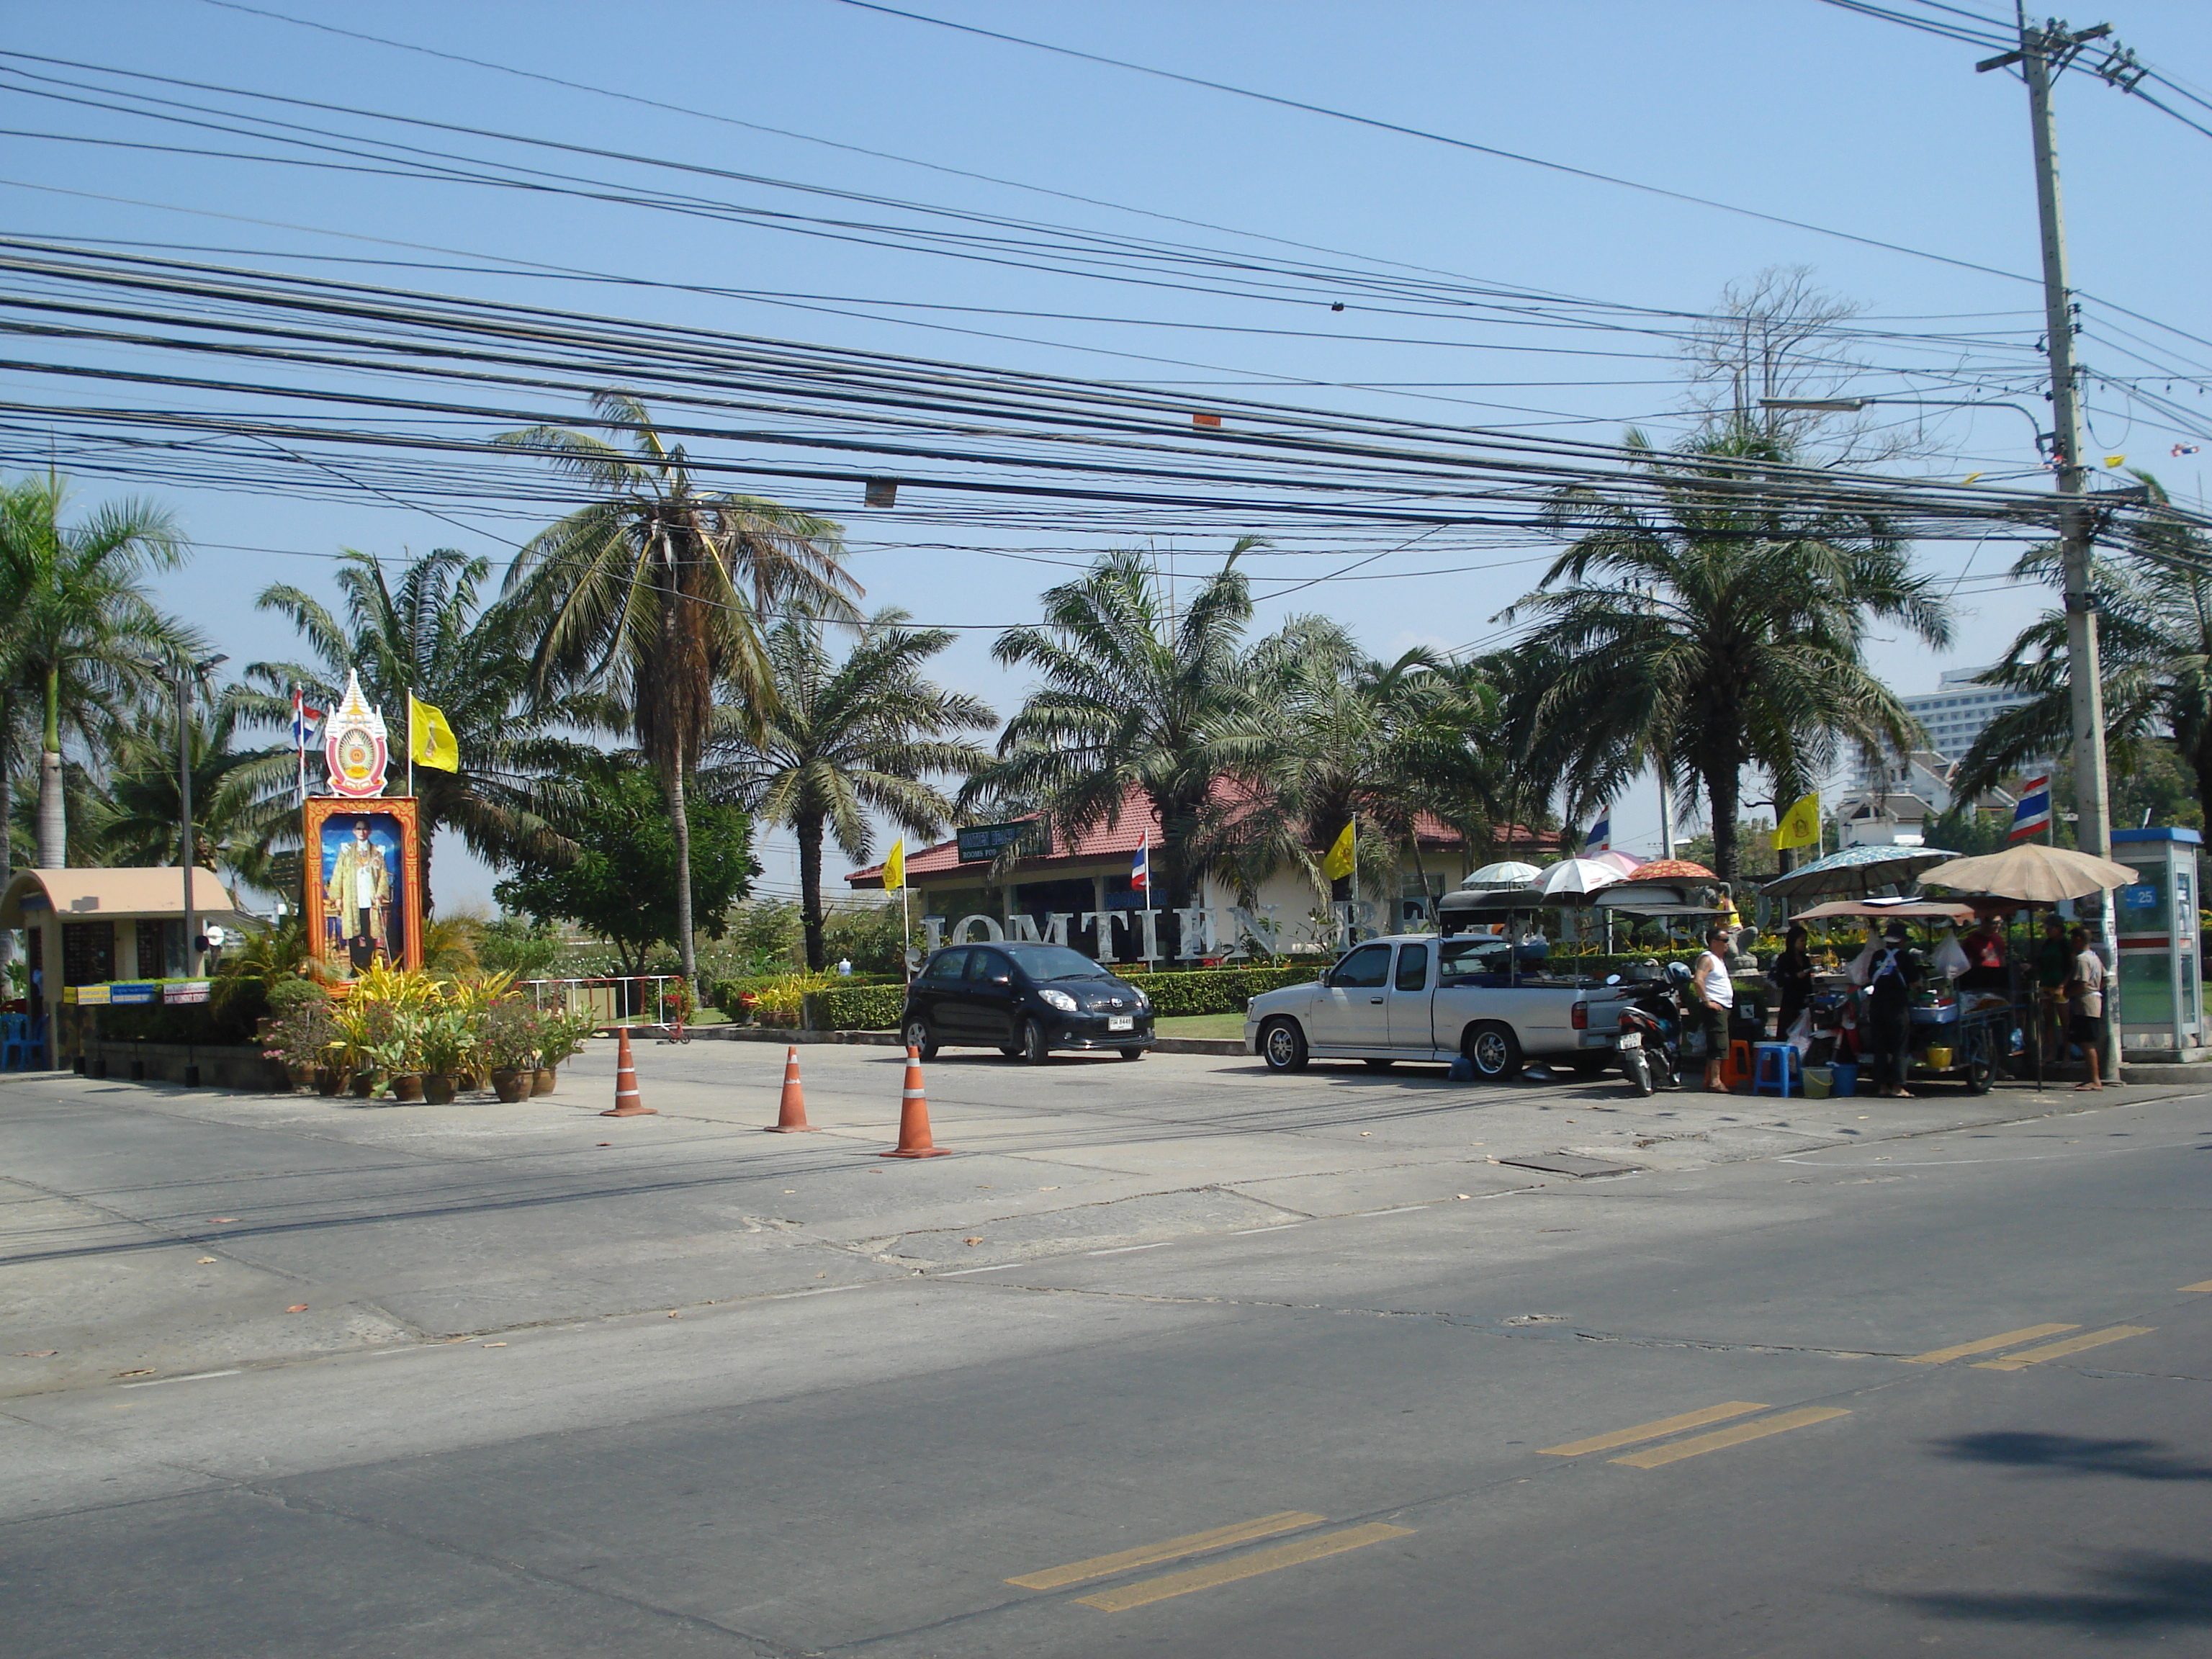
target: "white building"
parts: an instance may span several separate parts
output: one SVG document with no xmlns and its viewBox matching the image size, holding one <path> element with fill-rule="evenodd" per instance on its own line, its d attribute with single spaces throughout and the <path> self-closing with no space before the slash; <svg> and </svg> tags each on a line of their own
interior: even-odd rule
<svg viewBox="0 0 2212 1659">
<path fill-rule="evenodd" d="M 1902 697 L 1902 705 L 1927 730 L 1926 749 L 1954 763 L 1964 758 L 1986 726 L 1998 716 L 2034 701 L 2030 693 L 1974 684 L 1985 666 L 1943 671 L 1936 692 Z M 1894 787 L 1910 768 L 1893 757 L 1887 768 L 1860 767 L 1851 783 L 1854 793 L 1865 797 L 1887 785 Z M 2031 773 L 2049 763 L 2033 760 L 2023 769 Z"/>
</svg>

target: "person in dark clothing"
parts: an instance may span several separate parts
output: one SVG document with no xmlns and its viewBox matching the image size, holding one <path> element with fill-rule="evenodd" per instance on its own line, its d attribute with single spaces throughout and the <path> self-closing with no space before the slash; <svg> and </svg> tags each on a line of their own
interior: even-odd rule
<svg viewBox="0 0 2212 1659">
<path fill-rule="evenodd" d="M 2040 1052 L 2048 1056 L 2063 1057 L 2067 1034 L 2068 993 L 2076 953 L 2069 942 L 2065 923 L 2055 914 L 2045 918 L 2044 937 L 2038 945 L 2034 959 L 2040 1006 Z"/>
<path fill-rule="evenodd" d="M 1969 960 L 1969 968 L 1957 982 L 1961 990 L 2009 993 L 2011 988 L 2001 916 L 1994 914 L 1983 916 L 1960 942 Z"/>
<path fill-rule="evenodd" d="M 1885 947 L 1876 952 L 1869 975 L 1867 995 L 1870 1043 L 1875 1054 L 1875 1071 L 1880 1095 L 1891 1098 L 1911 1097 L 1905 1085 L 1910 1062 L 1911 1011 L 1913 995 L 1925 977 L 1925 967 L 1917 951 L 1911 947 L 1907 925 L 1901 919 L 1887 924 Z"/>
<path fill-rule="evenodd" d="M 1808 931 L 1801 924 L 1791 924 L 1785 935 L 1785 948 L 1774 963 L 1769 975 L 1776 987 L 1778 1006 L 1775 1036 L 1779 1040 L 1788 1040 L 1794 1024 L 1811 1000 L 1816 970 L 1808 947 Z"/>
</svg>

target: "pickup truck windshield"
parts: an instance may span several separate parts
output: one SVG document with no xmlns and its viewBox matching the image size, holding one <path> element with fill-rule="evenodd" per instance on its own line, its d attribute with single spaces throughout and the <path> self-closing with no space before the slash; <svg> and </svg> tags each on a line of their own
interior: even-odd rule
<svg viewBox="0 0 2212 1659">
<path fill-rule="evenodd" d="M 1439 946 L 1439 979 L 1449 979 L 1455 975 L 1504 971 L 1510 961 L 1510 942 L 1493 937 L 1443 940 Z"/>
</svg>

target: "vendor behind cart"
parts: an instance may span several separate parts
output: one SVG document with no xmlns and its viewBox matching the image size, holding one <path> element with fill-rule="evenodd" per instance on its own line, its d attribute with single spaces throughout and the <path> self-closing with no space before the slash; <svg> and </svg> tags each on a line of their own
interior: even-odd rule
<svg viewBox="0 0 2212 1659">
<path fill-rule="evenodd" d="M 1875 1057 L 1874 1067 L 1878 1094 L 1889 1098 L 1911 1097 L 1905 1084 L 1911 1062 L 1911 1008 L 1913 998 L 1927 974 L 1920 953 L 1911 945 L 1909 926 L 1899 918 L 1887 924 L 1884 945 L 1875 951 L 1867 972 L 1866 996 L 1869 1045 Z"/>
<path fill-rule="evenodd" d="M 2009 993 L 2011 989 L 2000 915 L 1993 913 L 1981 916 L 1974 927 L 1959 941 L 1968 960 L 1968 968 L 1957 981 L 1960 990 Z"/>
</svg>

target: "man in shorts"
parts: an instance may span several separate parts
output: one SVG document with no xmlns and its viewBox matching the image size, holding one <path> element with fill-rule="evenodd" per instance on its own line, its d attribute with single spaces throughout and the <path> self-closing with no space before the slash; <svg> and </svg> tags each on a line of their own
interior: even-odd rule
<svg viewBox="0 0 2212 1659">
<path fill-rule="evenodd" d="M 1733 1009 L 1734 988 L 1726 958 L 1731 930 L 1717 925 L 1708 932 L 1705 951 L 1698 957 L 1692 969 L 1692 991 L 1699 1006 L 1701 1022 L 1706 1036 L 1705 1089 L 1711 1092 L 1726 1092 L 1721 1073 L 1728 1048 L 1729 1019 Z"/>
<path fill-rule="evenodd" d="M 2077 1091 L 2099 1091 L 2103 1088 L 2100 1075 L 2104 989 L 2106 970 L 2102 958 L 2091 945 L 2085 928 L 2072 929 L 2069 941 L 2075 953 L 2069 988 L 2070 1003 L 2069 1036 L 2082 1052 L 2087 1070 L 2086 1079 L 2076 1085 Z"/>
</svg>

